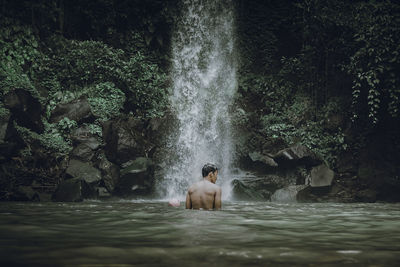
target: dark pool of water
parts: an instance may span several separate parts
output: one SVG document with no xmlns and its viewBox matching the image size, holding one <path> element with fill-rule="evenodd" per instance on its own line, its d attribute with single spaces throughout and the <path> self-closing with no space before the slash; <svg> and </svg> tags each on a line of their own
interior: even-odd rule
<svg viewBox="0 0 400 267">
<path fill-rule="evenodd" d="M 399 266 L 400 260 L 400 204 L 285 204 L 262 202 L 236 202 L 224 203 L 223 211 L 203 211 L 185 210 L 183 206 L 176 208 L 168 207 L 166 203 L 158 201 L 119 202 L 45 203 L 0 203 L 0 266 L 24 265 L 29 266 L 89 265 L 102 266 L 119 265 L 158 266 L 249 266 Z"/>
</svg>

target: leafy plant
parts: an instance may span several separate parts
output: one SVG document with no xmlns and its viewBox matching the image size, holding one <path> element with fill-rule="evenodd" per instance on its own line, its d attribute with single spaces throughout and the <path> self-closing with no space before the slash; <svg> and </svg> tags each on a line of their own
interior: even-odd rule
<svg viewBox="0 0 400 267">
<path fill-rule="evenodd" d="M 114 84 L 110 82 L 103 83 L 97 84 L 93 86 L 88 89 L 88 94 L 89 98 L 88 99 L 92 109 L 93 113 L 103 121 L 110 119 L 120 114 L 120 111 L 123 106 L 125 102 L 125 95 L 120 89 L 116 88 Z"/>
<path fill-rule="evenodd" d="M 62 154 L 64 155 L 69 153 L 72 149 L 72 144 L 71 140 L 65 138 L 62 133 L 58 130 L 56 125 L 47 123 L 45 123 L 45 130 L 43 134 L 38 134 L 24 127 L 17 125 L 14 121 L 14 126 L 18 133 L 24 141 L 28 148 L 38 144 L 44 147 L 50 152 Z"/>
<path fill-rule="evenodd" d="M 0 86 L 2 90 L 0 94 L 4 95 L 11 90 L 18 88 L 23 88 L 31 92 L 32 96 L 43 102 L 43 100 L 31 81 L 34 76 L 34 73 L 32 69 L 37 66 L 36 60 L 41 56 L 38 47 L 38 43 L 30 27 L 21 25 L 18 21 L 6 18 L 3 18 L 0 22 Z"/>
<path fill-rule="evenodd" d="M 368 2 L 358 4 L 356 8 L 357 12 L 354 21 L 354 38 L 357 45 L 357 49 L 351 58 L 350 63 L 346 66 L 347 72 L 353 76 L 353 120 L 366 115 L 372 124 L 377 124 L 379 120 L 380 114 L 386 111 L 391 117 L 399 117 L 400 102 L 400 98 L 399 80 L 396 74 L 400 68 L 399 62 L 400 44 L 400 30 L 398 26 L 400 19 L 399 13 L 400 7 L 389 2 Z"/>
</svg>

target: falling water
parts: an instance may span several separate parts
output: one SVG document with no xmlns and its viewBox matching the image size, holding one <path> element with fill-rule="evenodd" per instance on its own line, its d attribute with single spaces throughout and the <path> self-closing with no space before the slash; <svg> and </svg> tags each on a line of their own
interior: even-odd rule
<svg viewBox="0 0 400 267">
<path fill-rule="evenodd" d="M 223 198 L 229 198 L 230 172 L 233 152 L 231 133 L 231 121 L 229 110 L 237 85 L 236 76 L 236 66 L 234 48 L 234 20 L 233 3 L 229 0 L 220 1 L 210 0 L 188 0 L 182 2 L 183 14 L 176 26 L 173 38 L 173 65 L 172 69 L 173 91 L 170 100 L 178 120 L 178 129 L 175 135 L 170 139 L 171 157 L 169 166 L 162 183 L 162 190 L 165 197 L 176 197 L 182 199 L 189 185 L 200 179 L 202 166 L 208 162 L 215 163 L 220 169 L 217 183 L 223 186 Z"/>
</svg>

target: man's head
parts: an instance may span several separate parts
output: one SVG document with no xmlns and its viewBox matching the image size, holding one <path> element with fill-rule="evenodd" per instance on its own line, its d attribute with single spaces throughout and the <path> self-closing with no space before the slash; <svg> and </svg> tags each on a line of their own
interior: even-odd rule
<svg viewBox="0 0 400 267">
<path fill-rule="evenodd" d="M 218 169 L 214 164 L 208 163 L 204 165 L 202 169 L 202 174 L 203 178 L 207 177 L 208 175 L 213 181 L 211 182 L 215 183 L 216 179 L 217 179 Z"/>
</svg>

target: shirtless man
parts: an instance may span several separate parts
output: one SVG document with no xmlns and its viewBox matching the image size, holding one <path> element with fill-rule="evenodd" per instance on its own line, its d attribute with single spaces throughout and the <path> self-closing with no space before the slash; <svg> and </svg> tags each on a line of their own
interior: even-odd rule
<svg viewBox="0 0 400 267">
<path fill-rule="evenodd" d="M 215 184 L 216 180 L 217 180 L 218 170 L 216 166 L 208 163 L 202 168 L 202 172 L 203 180 L 192 185 L 189 189 L 187 193 L 186 200 L 186 209 L 194 209 L 217 210 L 221 209 L 221 188 Z"/>
</svg>

